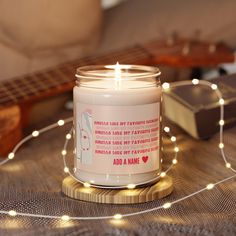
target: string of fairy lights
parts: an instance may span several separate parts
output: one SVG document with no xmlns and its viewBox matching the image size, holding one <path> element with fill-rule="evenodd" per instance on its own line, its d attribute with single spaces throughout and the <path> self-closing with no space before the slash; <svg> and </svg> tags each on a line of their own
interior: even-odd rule
<svg viewBox="0 0 236 236">
<path fill-rule="evenodd" d="M 75 220 L 97 220 L 112 219 L 119 220 L 123 218 L 142 214 L 147 213 L 161 209 L 167 209 L 171 207 L 171 206 L 205 191 L 212 190 L 216 186 L 232 179 L 236 177 L 236 171 L 231 165 L 224 151 L 225 147 L 223 140 L 224 114 L 224 106 L 225 102 L 223 98 L 221 93 L 216 84 L 211 83 L 208 81 L 194 79 L 191 81 L 182 81 L 171 83 L 163 83 L 162 86 L 164 92 L 168 92 L 169 89 L 180 86 L 191 85 L 197 86 L 199 84 L 207 86 L 214 90 L 219 100 L 218 100 L 220 107 L 220 113 L 219 128 L 220 132 L 219 137 L 219 142 L 218 146 L 226 168 L 232 171 L 234 174 L 228 177 L 214 183 L 209 183 L 204 187 L 190 194 L 175 200 L 171 202 L 167 202 L 162 205 L 144 210 L 123 214 L 117 213 L 113 215 L 97 216 L 85 216 L 55 215 L 49 215 L 35 214 L 24 212 L 18 212 L 13 209 L 8 211 L 0 210 L 0 214 L 8 215 L 13 217 L 16 216 L 20 216 L 41 218 L 52 219 L 56 219 L 64 221 Z M 121 188 L 133 189 L 141 185 L 151 183 L 156 180 L 160 178 L 164 178 L 174 165 L 178 164 L 177 157 L 178 153 L 180 150 L 177 144 L 176 138 L 171 132 L 170 127 L 164 127 L 164 131 L 170 138 L 174 146 L 173 150 L 174 152 L 174 156 L 170 165 L 166 170 L 156 174 L 158 175 L 155 178 L 148 181 L 136 184 L 131 183 L 125 186 L 111 187 L 99 186 L 94 183 L 90 183 L 84 182 L 76 178 L 76 177 L 70 169 L 67 164 L 66 160 L 67 152 L 67 148 L 69 141 L 72 137 L 73 128 L 67 133 L 65 137 L 65 142 L 61 154 L 63 158 L 64 168 L 64 172 L 68 174 L 77 181 L 83 184 L 85 188 L 95 187 L 96 188 L 110 188 L 114 189 Z M 39 130 L 34 131 L 19 142 L 14 148 L 8 155 L 8 157 L 1 161 L 0 166 L 6 163 L 14 158 L 17 151 L 23 144 L 32 139 L 37 137 L 43 133 L 53 129 L 64 125 L 73 121 L 72 117 L 62 120 L 60 120 L 56 123 L 50 125 Z"/>
<path fill-rule="evenodd" d="M 177 164 L 177 157 L 179 150 L 178 145 L 177 147 L 176 137 L 172 135 L 172 134 L 169 127 L 165 127 L 164 130 L 170 138 L 174 146 L 174 159 L 173 157 L 172 162 L 170 165 L 166 170 L 167 171 L 162 171 L 161 173 L 157 173 L 156 177 L 153 178 L 147 181 L 136 183 L 138 184 L 131 183 L 127 185 L 113 186 L 107 186 L 95 185 L 94 180 L 89 183 L 90 182 L 84 182 L 77 178 L 70 170 L 67 164 L 66 159 L 68 142 L 72 137 L 73 127 L 70 131 L 66 136 L 66 140 L 65 141 L 63 150 L 61 152 L 63 158 L 64 168 L 64 172 L 69 174 L 72 178 L 84 185 L 84 187 L 92 187 L 104 189 L 125 189 L 125 188 L 129 189 L 133 189 L 139 186 L 142 186 L 156 181 L 161 178 L 165 177 L 167 173 L 171 170 L 172 166 Z M 76 171 L 75 167 L 74 169 L 74 173 Z M 161 162 L 163 161 L 161 158 Z"/>
</svg>

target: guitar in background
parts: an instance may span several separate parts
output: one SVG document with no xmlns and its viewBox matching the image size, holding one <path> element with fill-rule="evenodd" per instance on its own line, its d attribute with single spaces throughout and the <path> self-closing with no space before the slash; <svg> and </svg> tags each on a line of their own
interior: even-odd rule
<svg viewBox="0 0 236 236">
<path fill-rule="evenodd" d="M 222 63 L 229 63 L 234 61 L 234 55 L 232 50 L 222 43 L 215 44 L 204 42 L 185 40 L 187 39 L 176 39 L 178 40 L 154 41 L 150 43 L 139 45 L 119 51 L 110 53 L 105 55 L 88 57 L 64 64 L 58 66 L 54 68 L 24 76 L 17 77 L 10 80 L 0 82 L 0 155 L 6 155 L 22 137 L 22 129 L 27 126 L 29 122 L 29 114 L 34 104 L 47 98 L 61 94 L 72 90 L 74 84 L 76 67 L 95 64 L 114 64 L 118 61 L 122 64 L 135 64 L 158 65 L 165 65 L 175 67 L 207 67 L 216 66 Z"/>
</svg>

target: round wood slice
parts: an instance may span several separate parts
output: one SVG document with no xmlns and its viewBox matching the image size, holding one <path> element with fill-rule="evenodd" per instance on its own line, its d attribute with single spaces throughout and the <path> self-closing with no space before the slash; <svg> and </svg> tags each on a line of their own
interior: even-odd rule
<svg viewBox="0 0 236 236">
<path fill-rule="evenodd" d="M 62 192 L 69 197 L 80 200 L 92 202 L 114 204 L 129 204 L 142 203 L 146 202 L 151 201 L 165 197 L 170 194 L 173 190 L 173 185 L 172 178 L 168 176 L 160 179 L 160 181 L 152 185 L 145 187 L 138 188 L 129 190 L 129 189 L 114 190 L 108 189 L 100 189 L 92 187 L 87 188 L 69 176 L 64 179 L 62 185 Z"/>
</svg>

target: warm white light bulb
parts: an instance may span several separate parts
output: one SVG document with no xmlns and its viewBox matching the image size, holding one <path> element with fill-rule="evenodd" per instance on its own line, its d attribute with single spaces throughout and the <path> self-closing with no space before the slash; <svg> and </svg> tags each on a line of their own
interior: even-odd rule
<svg viewBox="0 0 236 236">
<path fill-rule="evenodd" d="M 90 183 L 85 182 L 83 185 L 85 186 L 83 187 L 89 188 L 91 186 Z"/>
<path fill-rule="evenodd" d="M 193 79 L 192 82 L 193 85 L 195 85 L 199 84 L 199 80 L 197 79 Z"/>
<path fill-rule="evenodd" d="M 162 178 L 166 176 L 166 173 L 165 172 L 161 172 L 160 177 L 162 177 Z"/>
<path fill-rule="evenodd" d="M 177 164 L 178 160 L 177 162 L 177 159 L 173 159 L 172 162 L 173 164 Z"/>
<path fill-rule="evenodd" d="M 171 207 L 171 203 L 169 202 L 168 202 L 164 204 L 163 207 L 165 209 L 167 209 Z"/>
<path fill-rule="evenodd" d="M 226 164 L 226 168 L 231 168 L 231 165 L 228 161 Z"/>
<path fill-rule="evenodd" d="M 215 84 L 212 84 L 211 86 L 212 90 L 215 90 L 219 87 Z"/>
<path fill-rule="evenodd" d="M 175 142 L 176 141 L 176 137 L 174 136 L 172 136 L 171 139 L 172 142 Z"/>
<path fill-rule="evenodd" d="M 16 216 L 17 214 L 17 212 L 13 210 L 11 210 L 7 213 L 11 216 Z"/>
<path fill-rule="evenodd" d="M 179 148 L 177 147 L 175 147 L 174 150 L 175 152 L 179 152 Z"/>
<path fill-rule="evenodd" d="M 166 90 L 170 88 L 170 84 L 166 82 L 165 81 L 162 85 L 162 87 L 165 91 Z"/>
<path fill-rule="evenodd" d="M 64 148 L 61 152 L 61 153 L 64 157 L 67 153 L 67 152 Z"/>
<path fill-rule="evenodd" d="M 32 136 L 35 137 L 39 136 L 39 131 L 36 130 L 32 132 Z"/>
<path fill-rule="evenodd" d="M 224 99 L 220 98 L 222 99 L 219 99 L 219 103 L 220 105 L 224 105 Z"/>
<path fill-rule="evenodd" d="M 69 172 L 69 168 L 68 167 L 64 167 L 64 172 L 67 173 Z"/>
<path fill-rule="evenodd" d="M 63 126 L 65 124 L 64 120 L 60 120 L 56 123 L 60 126 Z"/>
<path fill-rule="evenodd" d="M 127 187 L 129 189 L 133 189 L 137 186 L 134 184 L 128 184 Z"/>
<path fill-rule="evenodd" d="M 224 124 L 224 120 L 220 120 L 219 123 L 220 126 L 223 126 Z"/>
<path fill-rule="evenodd" d="M 224 148 L 224 144 L 223 143 L 219 143 L 219 148 L 222 149 Z"/>
<path fill-rule="evenodd" d="M 13 159 L 15 155 L 13 152 L 12 152 L 8 154 L 8 159 Z"/>
<path fill-rule="evenodd" d="M 122 218 L 122 215 L 120 214 L 116 214 L 112 217 L 117 220 L 118 220 Z"/>
<path fill-rule="evenodd" d="M 60 218 L 64 221 L 69 221 L 70 219 L 71 218 L 67 215 L 64 215 Z"/>
<path fill-rule="evenodd" d="M 164 126 L 164 130 L 166 133 L 170 132 L 170 128 L 166 126 L 165 128 Z"/>
<path fill-rule="evenodd" d="M 211 183 L 209 184 L 205 187 L 209 190 L 213 189 L 214 188 L 214 184 Z"/>
<path fill-rule="evenodd" d="M 68 133 L 66 136 L 66 139 L 69 140 L 70 140 L 72 136 L 70 136 L 72 135 Z"/>
</svg>

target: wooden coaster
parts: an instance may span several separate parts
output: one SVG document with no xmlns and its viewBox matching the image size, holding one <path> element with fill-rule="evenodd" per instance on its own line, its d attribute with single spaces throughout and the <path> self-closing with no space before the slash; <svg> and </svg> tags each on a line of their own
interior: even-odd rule
<svg viewBox="0 0 236 236">
<path fill-rule="evenodd" d="M 172 178 L 168 176 L 160 179 L 160 181 L 152 185 L 145 187 L 138 188 L 129 190 L 129 189 L 114 190 L 108 189 L 100 189 L 92 187 L 87 188 L 69 176 L 64 179 L 62 185 L 62 192 L 69 197 L 80 200 L 92 202 L 114 204 L 129 204 L 142 203 L 146 202 L 151 201 L 165 197 L 170 194 L 173 190 L 173 185 Z"/>
</svg>

